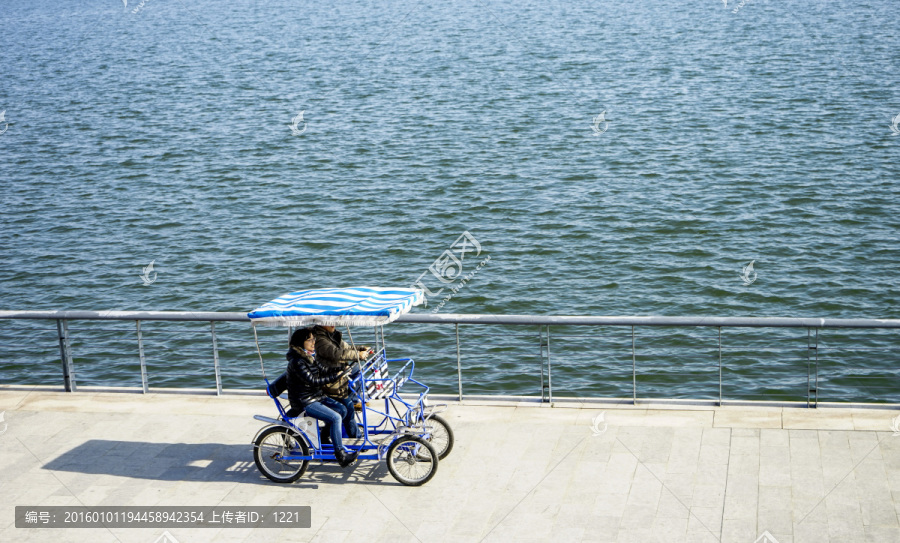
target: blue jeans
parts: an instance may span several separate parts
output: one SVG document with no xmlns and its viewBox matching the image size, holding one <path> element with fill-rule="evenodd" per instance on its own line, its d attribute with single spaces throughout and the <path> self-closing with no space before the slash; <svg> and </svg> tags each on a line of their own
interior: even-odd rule
<svg viewBox="0 0 900 543">
<path fill-rule="evenodd" d="M 344 449 L 341 438 L 341 424 L 348 418 L 348 413 L 345 406 L 341 403 L 329 397 L 325 397 L 320 401 L 307 405 L 305 409 L 307 415 L 315 419 L 325 422 L 330 432 L 331 441 L 335 449 Z M 353 413 L 352 409 L 349 413 L 352 422 Z"/>
<path fill-rule="evenodd" d="M 359 438 L 359 427 L 356 423 L 354 405 L 353 401 L 348 397 L 343 399 L 333 398 L 329 398 L 341 404 L 342 410 L 342 415 L 343 425 L 349 438 Z"/>
</svg>

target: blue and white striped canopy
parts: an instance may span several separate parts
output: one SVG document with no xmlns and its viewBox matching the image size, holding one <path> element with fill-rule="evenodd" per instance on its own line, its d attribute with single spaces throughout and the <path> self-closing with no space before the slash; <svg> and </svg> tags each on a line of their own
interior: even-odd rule
<svg viewBox="0 0 900 543">
<path fill-rule="evenodd" d="M 285 294 L 250 312 L 248 316 L 253 324 L 300 326 L 308 324 L 332 325 L 377 326 L 391 322 L 410 310 L 412 306 L 421 304 L 425 299 L 422 290 L 410 288 L 393 288 L 354 287 L 350 288 L 318 289 L 301 291 Z"/>
</svg>

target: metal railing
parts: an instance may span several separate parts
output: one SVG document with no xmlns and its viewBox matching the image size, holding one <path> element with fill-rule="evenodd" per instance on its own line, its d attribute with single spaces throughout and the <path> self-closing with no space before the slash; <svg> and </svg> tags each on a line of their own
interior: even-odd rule
<svg viewBox="0 0 900 543">
<path fill-rule="evenodd" d="M 551 327 L 620 327 L 630 330 L 632 403 L 638 403 L 638 368 L 635 329 L 640 327 L 717 328 L 718 399 L 714 400 L 719 406 L 725 401 L 722 384 L 723 355 L 722 328 L 782 328 L 807 329 L 806 359 L 807 369 L 806 403 L 808 407 L 817 407 L 819 399 L 819 331 L 825 329 L 900 329 L 900 319 L 834 319 L 812 318 L 712 317 L 623 316 L 617 317 L 577 316 L 480 315 L 476 314 L 405 314 L 397 322 L 431 325 L 454 325 L 455 331 L 458 399 L 463 400 L 462 355 L 460 345 L 460 325 L 504 325 L 518 327 L 537 327 L 541 360 L 540 401 L 553 402 L 553 361 L 551 355 Z M 149 392 L 149 382 L 141 323 L 148 321 L 169 321 L 208 322 L 217 394 L 222 394 L 223 389 L 216 329 L 216 322 L 250 322 L 245 313 L 221 312 L 93 311 L 0 311 L 0 319 L 56 320 L 56 330 L 65 391 L 73 392 L 78 390 L 69 327 L 69 321 L 94 320 L 133 321 L 135 326 L 138 359 L 140 364 L 141 386 L 144 393 Z"/>
</svg>

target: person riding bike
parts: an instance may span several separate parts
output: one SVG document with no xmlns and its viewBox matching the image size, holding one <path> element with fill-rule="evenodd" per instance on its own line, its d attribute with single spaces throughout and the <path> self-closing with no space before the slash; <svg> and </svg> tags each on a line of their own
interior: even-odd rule
<svg viewBox="0 0 900 543">
<path fill-rule="evenodd" d="M 358 360 L 363 361 L 368 357 L 370 347 L 362 346 L 355 348 L 343 341 L 341 332 L 336 330 L 334 326 L 325 326 L 317 325 L 312 329 L 315 336 L 315 348 L 317 355 L 317 360 L 324 366 L 328 368 L 338 368 L 342 370 L 347 369 L 349 365 Z M 323 389 L 327 396 L 339 402 L 347 409 L 352 412 L 354 408 L 353 401 L 350 397 L 349 386 L 349 379 L 345 377 L 335 382 L 327 384 Z M 359 436 L 359 428 L 353 423 L 353 428 L 347 427 L 347 435 L 354 438 Z"/>
<path fill-rule="evenodd" d="M 287 378 L 288 396 L 293 410 L 305 410 L 307 415 L 315 419 L 325 422 L 334 450 L 335 456 L 342 468 L 347 467 L 355 461 L 359 454 L 358 450 L 351 452 L 343 446 L 341 436 L 341 426 L 357 428 L 355 421 L 353 408 L 347 409 L 345 405 L 325 395 L 321 388 L 325 385 L 338 380 L 347 373 L 343 368 L 326 368 L 316 360 L 316 339 L 311 328 L 303 328 L 295 331 L 290 339 L 290 348 L 286 354 L 288 362 L 286 374 Z"/>
</svg>

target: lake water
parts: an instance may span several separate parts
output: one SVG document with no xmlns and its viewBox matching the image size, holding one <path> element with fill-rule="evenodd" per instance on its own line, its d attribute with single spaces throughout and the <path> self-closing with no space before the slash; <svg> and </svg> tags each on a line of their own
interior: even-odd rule
<svg viewBox="0 0 900 543">
<path fill-rule="evenodd" d="M 286 291 L 331 286 L 408 286 L 419 279 L 434 295 L 416 312 L 603 315 L 690 315 L 900 318 L 900 138 L 891 123 L 900 113 L 900 7 L 895 0 L 815 2 L 629 2 L 464 0 L 447 2 L 341 1 L 323 5 L 289 1 L 275 3 L 150 0 L 15 1 L 0 6 L 0 158 L 0 305 L 4 309 L 106 309 L 248 311 Z M 758 398 L 806 396 L 807 331 L 725 331 L 725 345 L 743 348 L 724 360 L 733 369 L 726 396 Z M 821 332 L 820 340 L 836 348 L 820 358 L 820 399 L 900 401 L 896 334 Z M 554 394 L 631 396 L 631 330 L 559 330 L 588 337 L 555 340 Z M 642 332 L 646 393 L 670 398 L 717 395 L 716 330 Z M 538 330 L 464 328 L 463 358 L 470 392 L 533 393 L 538 386 Z M 39 339 L 21 322 L 0 324 L 0 383 L 60 381 L 54 323 L 40 323 L 49 336 Z M 84 384 L 134 384 L 134 326 L 122 325 L 123 347 L 104 346 L 103 331 L 74 322 L 76 367 Z M 423 377 L 444 392 L 457 389 L 452 329 L 398 325 L 398 343 L 416 355 Z M 157 385 L 197 386 L 209 370 L 209 346 L 181 338 L 147 347 Z M 234 325 L 234 356 L 224 356 L 229 387 L 258 386 L 247 327 Z M 442 304 L 463 275 L 470 280 Z"/>
</svg>

